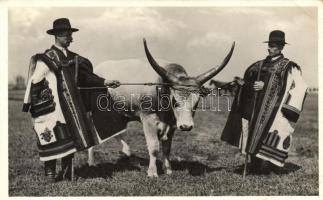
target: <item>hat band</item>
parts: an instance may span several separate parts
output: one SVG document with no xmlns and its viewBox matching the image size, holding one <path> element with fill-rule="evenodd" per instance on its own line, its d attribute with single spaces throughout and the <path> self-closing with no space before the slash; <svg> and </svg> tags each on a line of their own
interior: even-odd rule
<svg viewBox="0 0 323 200">
<path fill-rule="evenodd" d="M 269 42 L 274 41 L 278 41 L 285 42 L 285 39 L 280 37 L 271 37 L 270 39 L 269 37 Z"/>
</svg>

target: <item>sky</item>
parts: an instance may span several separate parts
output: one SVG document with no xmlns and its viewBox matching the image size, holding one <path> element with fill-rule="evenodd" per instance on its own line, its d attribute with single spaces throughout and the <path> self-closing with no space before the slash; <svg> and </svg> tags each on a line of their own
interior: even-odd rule
<svg viewBox="0 0 323 200">
<path fill-rule="evenodd" d="M 318 42 L 317 9 L 313 7 L 297 7 L 164 7 L 74 7 L 10 7 L 9 12 L 9 67 L 9 82 L 13 82 L 17 75 L 27 76 L 29 61 L 30 57 L 34 54 L 43 52 L 54 43 L 54 37 L 46 34 L 47 30 L 52 28 L 53 21 L 57 18 L 65 17 L 69 18 L 72 26 L 81 30 L 73 34 L 74 41 L 69 49 L 81 55 L 90 59 L 94 67 L 105 61 L 112 60 L 119 60 L 133 58 L 145 58 L 142 39 L 146 38 L 149 48 L 156 60 L 165 60 L 182 65 L 187 71 L 190 76 L 196 76 L 221 63 L 235 40 L 236 46 L 232 57 L 225 69 L 213 79 L 224 81 L 231 81 L 234 76 L 242 76 L 247 67 L 253 63 L 266 57 L 267 53 L 267 44 L 262 42 L 268 40 L 270 31 L 278 29 L 284 31 L 286 35 L 286 42 L 290 44 L 285 46 L 283 53 L 286 57 L 298 64 L 302 69 L 304 79 L 310 87 L 318 87 Z"/>
</svg>

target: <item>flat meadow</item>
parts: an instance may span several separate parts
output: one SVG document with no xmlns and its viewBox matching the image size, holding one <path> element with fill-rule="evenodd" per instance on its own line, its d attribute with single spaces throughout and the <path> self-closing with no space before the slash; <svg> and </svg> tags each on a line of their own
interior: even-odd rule
<svg viewBox="0 0 323 200">
<path fill-rule="evenodd" d="M 75 182 L 63 181 L 51 184 L 47 184 L 43 178 L 43 164 L 39 160 L 36 143 L 36 136 L 32 129 L 32 124 L 30 114 L 21 112 L 23 91 L 9 91 L 9 128 L 8 132 L 9 148 L 9 196 L 16 196 L 205 196 L 248 195 L 319 195 L 318 140 L 318 94 L 308 94 L 303 112 L 296 126 L 296 130 L 293 136 L 293 145 L 284 169 L 278 174 L 273 173 L 269 175 L 248 175 L 246 179 L 242 179 L 241 170 L 244 162 L 244 158 L 237 149 L 222 142 L 220 136 L 228 115 L 228 111 L 197 111 L 195 118 L 195 128 L 189 132 L 183 132 L 177 131 L 173 139 L 171 158 L 173 174 L 169 176 L 163 173 L 161 158 L 157 163 L 160 178 L 148 178 L 146 172 L 148 166 L 149 158 L 141 124 L 137 122 L 130 123 L 127 132 L 124 137 L 132 149 L 132 157 L 126 158 L 120 152 L 121 148 L 119 143 L 114 138 L 95 148 L 96 167 L 87 166 L 87 151 L 78 152 L 75 156 L 75 168 L 76 178 Z"/>
</svg>

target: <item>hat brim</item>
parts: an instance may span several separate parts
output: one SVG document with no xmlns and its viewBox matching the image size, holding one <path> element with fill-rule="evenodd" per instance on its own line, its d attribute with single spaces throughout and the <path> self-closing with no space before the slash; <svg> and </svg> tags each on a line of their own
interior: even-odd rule
<svg viewBox="0 0 323 200">
<path fill-rule="evenodd" d="M 47 34 L 51 35 L 55 35 L 60 32 L 65 31 L 77 32 L 79 29 L 74 28 L 71 28 L 67 29 L 51 29 L 46 31 L 47 33 Z"/>
<path fill-rule="evenodd" d="M 285 42 L 279 41 L 265 41 L 262 43 L 271 43 L 284 44 L 290 44 Z"/>
</svg>

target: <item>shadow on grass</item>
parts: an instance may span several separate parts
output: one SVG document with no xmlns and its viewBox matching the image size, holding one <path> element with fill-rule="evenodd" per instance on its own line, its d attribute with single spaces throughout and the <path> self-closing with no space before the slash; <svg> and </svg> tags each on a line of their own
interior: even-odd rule
<svg viewBox="0 0 323 200">
<path fill-rule="evenodd" d="M 248 172 L 248 174 L 255 175 L 267 175 L 271 174 L 282 175 L 286 175 L 297 171 L 301 169 L 302 167 L 298 165 L 291 163 L 285 163 L 285 166 L 283 167 L 277 167 L 273 165 L 271 165 L 271 167 L 264 172 Z M 242 175 L 243 174 L 244 166 L 243 164 L 235 167 L 234 167 L 233 171 L 234 173 Z"/>
<path fill-rule="evenodd" d="M 210 172 L 221 170 L 221 168 L 212 168 L 208 167 L 208 166 L 196 161 L 171 161 L 171 165 L 173 170 L 183 171 L 186 170 L 188 171 L 190 175 L 195 176 L 200 176 L 205 174 L 206 173 L 212 173 Z"/>
<path fill-rule="evenodd" d="M 136 156 L 137 155 L 131 155 L 130 157 L 124 156 L 118 159 L 116 163 L 102 163 L 95 166 L 90 166 L 87 164 L 75 169 L 75 172 L 78 177 L 87 178 L 95 178 L 99 177 L 104 178 L 111 178 L 114 172 L 131 171 L 140 171 L 142 166 L 148 167 L 149 163 L 149 159 Z M 187 170 L 191 176 L 199 176 L 215 171 L 222 170 L 222 168 L 211 168 L 199 162 L 195 161 L 171 161 L 172 170 L 177 171 L 183 171 Z M 157 170 L 158 174 L 164 174 L 163 163 L 159 160 L 157 160 Z"/>
<path fill-rule="evenodd" d="M 106 178 L 111 178 L 113 173 L 115 172 L 132 171 L 140 171 L 140 167 L 132 164 L 131 159 L 132 161 L 132 157 L 122 156 L 122 157 L 118 159 L 116 163 L 102 163 L 98 164 L 95 166 L 90 166 L 87 164 L 83 165 L 80 167 L 75 169 L 75 172 L 78 177 L 87 178 L 99 178 L 97 177 Z"/>
</svg>

